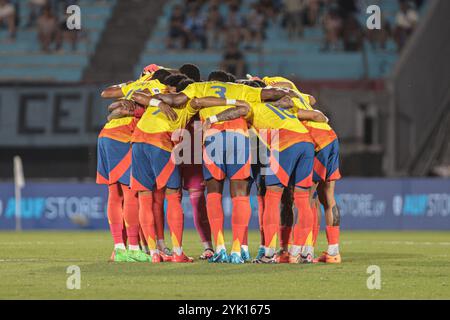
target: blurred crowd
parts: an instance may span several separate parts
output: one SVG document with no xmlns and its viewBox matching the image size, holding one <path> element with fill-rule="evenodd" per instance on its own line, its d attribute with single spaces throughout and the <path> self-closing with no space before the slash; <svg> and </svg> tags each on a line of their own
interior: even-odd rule
<svg viewBox="0 0 450 320">
<path fill-rule="evenodd" d="M 361 51 L 365 40 L 376 50 L 384 50 L 389 39 L 395 40 L 399 52 L 418 23 L 418 11 L 425 0 L 391 0 L 399 2 L 399 9 L 391 23 L 382 16 L 382 25 L 380 30 L 369 30 L 359 17 L 367 16 L 366 10 L 369 5 L 379 4 L 380 0 L 256 0 L 250 1 L 250 8 L 242 11 L 243 1 L 239 0 L 183 0 L 185 1 L 172 7 L 169 24 L 166 47 L 170 49 L 177 49 L 220 50 L 224 51 L 224 64 L 229 69 L 238 69 L 237 75 L 245 72 L 245 67 L 243 51 L 260 49 L 268 25 L 277 24 L 285 29 L 291 40 L 302 40 L 305 28 L 310 27 L 321 28 L 324 34 L 322 51 Z"/>
<path fill-rule="evenodd" d="M 66 10 L 68 6 L 77 4 L 79 0 L 0 0 L 0 30 L 5 29 L 8 34 L 8 39 L 0 39 L 2 41 L 12 42 L 16 41 L 16 35 L 22 31 L 21 28 L 37 30 L 37 39 L 43 52 L 60 51 L 64 42 L 68 43 L 74 52 L 77 50 L 77 43 L 79 39 L 79 32 L 67 29 L 66 21 L 67 15 Z M 23 10 L 25 6 L 28 6 L 29 14 L 26 18 L 26 22 L 21 21 L 20 10 Z M 100 2 L 105 0 L 94 0 Z"/>
</svg>

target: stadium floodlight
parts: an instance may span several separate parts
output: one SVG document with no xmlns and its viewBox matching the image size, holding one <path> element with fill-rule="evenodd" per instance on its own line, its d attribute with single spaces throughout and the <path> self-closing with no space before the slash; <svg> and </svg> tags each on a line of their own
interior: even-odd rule
<svg viewBox="0 0 450 320">
<path fill-rule="evenodd" d="M 22 230 L 21 219 L 21 190 L 25 185 L 25 181 L 23 171 L 22 161 L 20 157 L 21 156 L 16 156 L 13 159 L 14 169 L 14 173 L 15 195 L 15 211 L 16 227 L 16 231 L 20 231 Z"/>
</svg>

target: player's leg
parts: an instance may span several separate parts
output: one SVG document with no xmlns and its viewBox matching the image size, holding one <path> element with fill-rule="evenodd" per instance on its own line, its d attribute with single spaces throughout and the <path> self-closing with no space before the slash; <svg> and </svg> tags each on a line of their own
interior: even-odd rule
<svg viewBox="0 0 450 320">
<path fill-rule="evenodd" d="M 245 238 L 248 231 L 248 226 L 251 215 L 251 208 L 248 190 L 248 180 L 231 180 L 230 182 L 230 192 L 232 200 L 232 229 L 233 237 L 230 261 L 237 260 L 235 262 L 239 261 L 239 263 L 247 261 L 251 259 Z"/>
<path fill-rule="evenodd" d="M 258 217 L 260 236 L 260 243 L 257 255 L 255 258 L 257 260 L 263 257 L 265 253 L 265 241 L 263 224 L 264 214 L 264 199 L 266 192 L 266 188 L 265 184 L 261 184 L 257 187 L 257 191 L 258 213 Z"/>
<path fill-rule="evenodd" d="M 206 204 L 207 210 L 207 214 L 215 246 L 215 254 L 207 261 L 215 263 L 221 263 L 228 262 L 228 256 L 226 250 L 224 238 L 224 217 L 222 201 L 223 185 L 226 174 L 224 154 L 225 144 L 225 132 L 219 132 L 205 138 L 203 150 L 203 175 L 206 182 L 207 194 Z"/>
<path fill-rule="evenodd" d="M 211 230 L 207 214 L 204 182 L 202 165 L 191 163 L 193 164 L 184 164 L 180 166 L 180 170 L 183 182 L 183 188 L 188 191 L 193 215 L 194 224 L 201 241 L 204 250 L 200 257 L 201 260 L 205 260 L 211 258 L 214 253 L 211 237 Z"/>
<path fill-rule="evenodd" d="M 311 209 L 310 194 L 313 183 L 312 178 L 313 174 L 314 154 L 314 147 L 312 143 L 305 143 L 298 143 L 298 152 L 300 156 L 295 169 L 295 179 L 294 204 L 298 213 L 296 223 L 293 230 L 293 243 L 290 252 L 290 263 L 312 263 L 314 258 L 313 233 L 313 213 Z"/>
<path fill-rule="evenodd" d="M 155 187 L 155 177 L 154 172 L 151 166 L 152 160 L 149 150 L 149 145 L 142 143 L 134 143 L 132 146 L 132 171 L 130 184 L 131 190 L 138 192 L 139 216 L 139 222 L 153 263 L 160 262 L 160 257 L 158 249 L 157 249 L 155 224 L 153 210 L 153 193 L 152 191 Z"/>
<path fill-rule="evenodd" d="M 153 211 L 155 222 L 155 226 L 157 241 L 157 246 L 163 261 L 170 261 L 172 257 L 171 253 L 165 242 L 164 228 L 165 224 L 164 222 L 165 220 L 164 204 L 165 194 L 165 188 L 154 190 L 153 195 Z"/>
<path fill-rule="evenodd" d="M 288 187 L 284 189 L 281 204 L 281 218 L 279 230 L 279 241 L 280 249 L 277 255 L 277 263 L 289 263 L 289 255 L 288 251 L 292 234 L 292 230 L 294 222 L 294 213 L 293 209 L 294 197 L 294 191 L 292 187 Z"/>
<path fill-rule="evenodd" d="M 223 185 L 224 181 L 222 180 L 220 181 L 212 178 L 207 180 L 206 179 L 207 193 L 207 201 L 206 199 L 207 214 L 210 226 L 214 241 L 215 249 L 215 253 L 213 257 L 208 260 L 211 262 L 228 262 L 228 256 L 226 250 L 224 236 L 224 216 L 222 202 Z"/>
<path fill-rule="evenodd" d="M 108 190 L 107 213 L 110 230 L 114 243 L 114 251 L 112 259 L 113 260 L 118 262 L 123 261 L 128 261 L 128 258 L 122 232 L 124 227 L 123 220 L 123 196 L 120 184 L 118 183 L 113 183 L 108 186 Z"/>
<path fill-rule="evenodd" d="M 328 247 L 324 260 L 322 256 L 320 261 L 331 263 L 340 263 L 341 259 L 339 249 L 340 220 L 339 208 L 336 203 L 334 195 L 335 187 L 335 181 L 320 182 L 319 185 L 318 192 L 320 201 L 324 208 L 325 213 L 326 231 L 327 239 L 328 243 Z"/>
<path fill-rule="evenodd" d="M 233 236 L 231 253 L 230 258 L 230 263 L 242 263 L 251 260 L 246 237 L 248 236 L 248 226 L 251 215 L 251 209 L 249 193 L 249 183 L 251 179 L 251 173 L 250 140 L 240 129 L 226 132 L 225 159 L 225 171 L 227 176 L 230 180 L 230 193 L 232 200 L 232 232 Z"/>
<path fill-rule="evenodd" d="M 149 261 L 149 256 L 144 252 L 140 250 L 139 243 L 139 234 L 140 230 L 139 217 L 139 206 L 138 193 L 130 189 L 128 185 L 121 184 L 121 187 L 123 195 L 123 213 L 126 230 L 126 233 L 128 241 L 128 253 L 130 258 L 136 261 L 143 262 Z"/>
<path fill-rule="evenodd" d="M 122 173 L 115 168 L 122 163 L 126 164 L 124 159 L 129 151 L 129 145 L 109 138 L 101 137 L 98 139 L 97 152 L 97 174 L 96 183 L 108 185 L 108 195 L 107 210 L 108 220 L 112 237 L 114 242 L 114 250 L 110 260 L 115 261 L 128 261 L 128 257 L 123 236 L 124 225 L 123 222 L 123 196 L 119 181 L 117 172 Z"/>
<path fill-rule="evenodd" d="M 189 257 L 184 254 L 182 246 L 183 242 L 184 222 L 184 215 L 181 202 L 181 189 L 167 186 L 166 190 L 167 208 L 167 215 L 169 228 L 171 235 L 173 249 L 172 262 L 181 263 L 189 262 L 193 262 L 193 259 Z"/>
<path fill-rule="evenodd" d="M 335 190 L 335 181 L 341 178 L 339 167 L 339 143 L 337 139 L 318 152 L 316 161 L 320 161 L 316 166 L 320 167 L 319 163 L 326 169 L 326 173 L 318 187 L 318 193 L 319 199 L 324 208 L 326 224 L 326 230 L 328 245 L 328 249 L 318 260 L 322 262 L 333 263 L 341 263 L 341 258 L 339 248 L 340 220 L 339 210 L 334 196 Z"/>
</svg>

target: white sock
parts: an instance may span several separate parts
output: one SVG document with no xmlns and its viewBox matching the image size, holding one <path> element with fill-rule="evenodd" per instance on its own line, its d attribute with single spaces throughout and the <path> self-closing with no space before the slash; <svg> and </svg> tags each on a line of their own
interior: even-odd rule
<svg viewBox="0 0 450 320">
<path fill-rule="evenodd" d="M 183 251 L 182 247 L 173 247 L 173 252 L 174 250 L 175 254 L 179 256 L 180 255 L 184 252 Z"/>
<path fill-rule="evenodd" d="M 226 249 L 225 245 L 217 245 L 216 248 L 216 253 L 219 253 L 222 249 L 226 250 Z"/>
<path fill-rule="evenodd" d="M 339 244 L 336 244 L 332 245 L 328 245 L 328 248 L 327 253 L 332 256 L 335 256 L 339 254 Z"/>
<path fill-rule="evenodd" d="M 309 253 L 312 256 L 314 256 L 314 247 L 310 246 L 304 246 L 302 249 L 302 253 L 301 253 L 303 257 L 306 257 Z"/>
<path fill-rule="evenodd" d="M 275 249 L 273 248 L 265 247 L 265 256 L 270 257 L 274 256 L 275 252 Z"/>
<path fill-rule="evenodd" d="M 162 250 L 162 249 L 166 248 L 165 240 L 157 240 L 157 247 Z"/>
<path fill-rule="evenodd" d="M 290 249 L 290 254 L 293 256 L 297 256 L 301 253 L 302 249 L 302 246 L 292 245 Z"/>
<path fill-rule="evenodd" d="M 128 245 L 128 249 L 134 251 L 140 250 L 140 249 L 139 245 Z"/>
<path fill-rule="evenodd" d="M 241 245 L 241 249 L 243 249 L 243 250 L 248 252 L 248 245 Z"/>
<path fill-rule="evenodd" d="M 114 245 L 114 248 L 117 249 L 126 250 L 126 248 L 124 244 L 125 243 L 118 243 Z"/>
<path fill-rule="evenodd" d="M 213 246 L 211 242 L 202 242 L 202 243 L 204 250 L 212 248 Z"/>
</svg>

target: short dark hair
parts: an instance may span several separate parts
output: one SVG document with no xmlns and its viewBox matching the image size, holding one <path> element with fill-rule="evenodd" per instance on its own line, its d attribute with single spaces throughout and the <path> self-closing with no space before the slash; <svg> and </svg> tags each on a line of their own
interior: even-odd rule
<svg viewBox="0 0 450 320">
<path fill-rule="evenodd" d="M 229 78 L 228 82 L 230 82 L 235 83 L 237 78 L 231 73 L 227 72 L 228 78 Z"/>
<path fill-rule="evenodd" d="M 161 83 L 166 84 L 165 81 L 167 77 L 171 75 L 170 71 L 169 71 L 165 69 L 160 69 L 156 71 L 155 71 L 151 79 L 154 80 L 159 80 Z"/>
<path fill-rule="evenodd" d="M 176 92 L 180 92 L 184 90 L 187 86 L 195 82 L 191 79 L 185 79 L 181 81 L 180 81 L 176 87 Z"/>
<path fill-rule="evenodd" d="M 249 80 L 243 79 L 245 80 L 239 80 L 238 83 L 249 86 L 257 88 L 261 88 L 260 83 L 259 85 L 258 81 L 253 80 Z"/>
<path fill-rule="evenodd" d="M 196 82 L 200 82 L 201 80 L 200 72 L 199 68 L 196 65 L 188 63 L 183 65 L 179 68 L 179 71 L 180 73 L 185 75 Z"/>
<path fill-rule="evenodd" d="M 180 81 L 181 82 L 182 80 L 189 79 L 183 74 L 173 74 L 169 76 L 165 79 L 165 81 L 167 86 L 176 87 Z"/>
<path fill-rule="evenodd" d="M 216 81 L 227 82 L 229 81 L 229 77 L 227 73 L 225 71 L 217 70 L 218 71 L 213 71 L 209 74 L 208 79 L 208 81 Z"/>
</svg>

